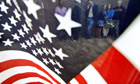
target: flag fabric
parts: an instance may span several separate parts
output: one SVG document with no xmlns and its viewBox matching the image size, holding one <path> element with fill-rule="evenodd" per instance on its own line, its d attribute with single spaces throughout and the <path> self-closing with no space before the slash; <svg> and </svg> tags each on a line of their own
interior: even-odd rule
<svg viewBox="0 0 140 84">
<path fill-rule="evenodd" d="M 70 57 L 67 54 L 63 53 L 63 48 L 56 48 L 53 42 L 53 39 L 58 37 L 52 32 L 51 33 L 49 23 L 44 26 L 41 25 L 38 19 L 40 17 L 36 14 L 42 8 L 31 0 L 1 0 L 0 3 L 0 60 L 0 84 L 57 84 L 65 84 L 67 79 L 71 79 L 66 75 L 67 71 L 65 68 L 66 65 L 64 61 Z M 123 36 L 114 43 L 104 54 L 91 64 L 69 83 L 73 84 L 95 84 L 118 83 L 139 83 L 140 79 L 139 71 L 140 71 L 138 51 L 140 47 L 139 43 L 140 39 L 138 38 L 139 34 L 137 32 L 139 31 L 138 27 L 140 18 L 138 18 Z M 64 26 L 69 28 L 63 28 L 70 36 L 72 27 L 78 27 L 82 25 L 71 20 L 70 15 L 71 17 L 71 9 L 69 9 L 66 16 L 62 17 L 56 14 L 53 15 L 60 21 L 60 25 L 58 26 L 59 30 L 63 29 L 59 27 Z M 57 0 L 52 0 L 53 3 Z M 74 25 L 67 24 L 69 23 Z M 126 34 L 128 31 L 128 35 Z M 67 20 L 65 21 L 62 20 Z"/>
<path fill-rule="evenodd" d="M 139 39 L 140 33 L 140 14 L 136 19 L 129 27 L 121 37 L 115 41 L 111 47 L 98 58 L 86 68 L 77 76 L 70 81 L 69 84 L 140 84 L 140 57 L 139 53 L 140 47 L 140 37 Z"/>
</svg>

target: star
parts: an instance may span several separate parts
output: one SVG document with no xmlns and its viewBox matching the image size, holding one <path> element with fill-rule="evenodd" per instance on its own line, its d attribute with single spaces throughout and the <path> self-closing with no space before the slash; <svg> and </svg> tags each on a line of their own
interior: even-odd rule
<svg viewBox="0 0 140 84">
<path fill-rule="evenodd" d="M 26 25 L 25 23 L 24 25 L 22 25 L 23 28 L 26 33 L 29 34 L 29 30 Z"/>
<path fill-rule="evenodd" d="M 14 26 L 18 26 L 16 24 L 17 22 L 12 15 L 10 19 L 9 17 L 9 19 L 12 25 L 13 24 Z"/>
<path fill-rule="evenodd" d="M 22 48 L 27 49 L 27 45 L 26 47 L 25 43 L 20 43 L 21 47 Z"/>
<path fill-rule="evenodd" d="M 0 39 L 3 37 L 1 36 L 5 33 L 0 33 Z"/>
<path fill-rule="evenodd" d="M 20 17 L 22 16 L 18 13 L 17 9 L 15 9 L 14 12 L 16 18 L 20 21 L 22 19 Z"/>
<path fill-rule="evenodd" d="M 64 60 L 64 57 L 70 57 L 62 52 L 62 48 L 61 48 L 58 50 L 54 48 L 53 48 L 55 52 L 56 57 L 57 56 L 62 60 Z"/>
<path fill-rule="evenodd" d="M 46 60 L 48 59 L 42 58 L 44 63 L 47 65 L 48 64 L 50 63 Z"/>
<path fill-rule="evenodd" d="M 2 14 L 0 14 L 0 17 L 2 17 Z"/>
<path fill-rule="evenodd" d="M 42 49 L 37 49 L 37 51 L 42 57 L 43 53 L 41 50 Z"/>
<path fill-rule="evenodd" d="M 55 60 L 55 61 L 59 68 L 64 69 L 64 68 L 60 63 Z"/>
<path fill-rule="evenodd" d="M 47 55 L 49 55 L 49 53 L 46 48 L 43 48 L 42 46 L 43 52 Z"/>
<path fill-rule="evenodd" d="M 23 38 L 25 34 L 22 30 L 21 28 L 20 30 L 18 30 L 19 33 Z"/>
<path fill-rule="evenodd" d="M 20 41 L 19 40 L 20 38 L 17 34 L 17 33 L 13 34 L 12 35 L 14 40 Z"/>
<path fill-rule="evenodd" d="M 71 34 L 71 30 L 72 28 L 81 27 L 82 25 L 72 20 L 71 19 L 71 11 L 73 11 L 69 8 L 65 16 L 64 17 L 57 14 L 55 14 L 55 16 L 59 21 L 60 23 L 58 27 L 57 26 L 57 30 L 65 30 L 68 34 L 69 36 L 73 35 Z"/>
<path fill-rule="evenodd" d="M 1 11 L 5 12 L 7 14 L 8 13 L 7 10 L 9 9 L 5 4 L 3 1 L 0 5 Z"/>
<path fill-rule="evenodd" d="M 6 41 L 3 41 L 5 47 L 6 46 L 12 46 L 12 43 L 14 43 L 14 41 L 10 41 L 8 38 Z"/>
<path fill-rule="evenodd" d="M 45 41 L 40 34 L 41 33 L 36 33 L 38 34 L 34 34 L 35 37 L 39 44 L 41 44 L 41 41 L 44 45 Z"/>
<path fill-rule="evenodd" d="M 41 7 L 39 5 L 35 4 L 33 0 L 23 0 L 23 1 L 27 7 L 28 9 L 28 14 L 32 14 L 35 18 L 36 19 L 38 19 L 37 12 L 37 11 L 41 9 Z"/>
<path fill-rule="evenodd" d="M 48 50 L 52 57 L 56 57 L 55 56 L 49 48 Z"/>
<path fill-rule="evenodd" d="M 8 30 L 10 33 L 12 26 L 8 26 L 10 25 L 6 22 L 5 24 L 0 24 L 5 28 L 2 30 Z"/>
<path fill-rule="evenodd" d="M 11 1 L 12 0 L 6 0 L 7 4 L 10 4 L 8 5 L 12 6 Z"/>
<path fill-rule="evenodd" d="M 39 54 L 34 50 L 32 50 L 32 53 L 36 56 Z"/>
<path fill-rule="evenodd" d="M 48 39 L 50 43 L 51 42 L 52 44 L 52 38 L 56 37 L 56 35 L 55 35 L 51 33 L 50 33 L 48 25 L 47 24 L 44 30 L 41 26 L 40 28 L 43 34 L 43 37 Z"/>
<path fill-rule="evenodd" d="M 26 43 L 30 48 L 32 45 L 29 40 L 25 40 Z"/>
<path fill-rule="evenodd" d="M 52 60 L 54 59 L 50 59 L 49 57 L 49 61 L 52 65 L 56 65 L 56 63 Z"/>
<path fill-rule="evenodd" d="M 56 73 L 58 74 L 62 74 L 59 70 L 59 69 L 54 68 Z"/>
<path fill-rule="evenodd" d="M 34 37 L 32 37 L 30 38 L 31 42 L 32 43 L 34 44 L 32 45 L 36 45 L 37 42 L 35 41 Z"/>
<path fill-rule="evenodd" d="M 22 13 L 19 5 L 18 4 L 17 0 L 13 0 L 13 2 L 16 7 L 20 13 Z"/>
</svg>

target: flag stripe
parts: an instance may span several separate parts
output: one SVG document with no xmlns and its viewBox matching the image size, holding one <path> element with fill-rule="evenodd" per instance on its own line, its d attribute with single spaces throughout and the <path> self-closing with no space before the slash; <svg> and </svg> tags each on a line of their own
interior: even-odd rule
<svg viewBox="0 0 140 84">
<path fill-rule="evenodd" d="M 46 70 L 49 74 L 47 75 L 50 76 L 56 83 L 60 84 L 61 83 L 65 84 L 65 82 L 57 75 L 46 66 L 42 63 L 40 62 L 42 61 L 40 61 L 30 54 L 22 51 L 19 51 L 15 50 L 17 51 L 13 50 L 6 50 L 8 51 L 4 51 L 0 52 L 0 62 L 8 61 L 9 60 L 20 59 L 29 60 L 37 64 L 44 69 L 45 69 L 45 72 Z"/>
<path fill-rule="evenodd" d="M 79 74 L 79 75 L 74 78 L 80 83 L 78 84 L 87 84 L 86 80 L 85 80 L 81 74 Z"/>
<path fill-rule="evenodd" d="M 139 75 L 140 77 L 139 72 L 124 56 L 119 52 L 119 51 L 112 46 L 113 47 L 111 47 L 103 54 L 92 63 L 92 64 L 102 76 L 107 82 L 107 83 L 111 84 L 118 83 L 116 84 L 125 83 L 134 84 L 135 81 L 136 83 L 138 77 L 140 80 Z"/>
<path fill-rule="evenodd" d="M 113 43 L 113 46 L 123 54 L 140 72 L 140 54 L 139 56 L 140 52 L 139 54 L 140 50 L 140 13 L 139 15 L 133 22 L 122 36 Z"/>
<path fill-rule="evenodd" d="M 36 82 L 33 82 L 29 83 L 25 83 L 28 84 L 42 84 L 44 83 Z"/>
<path fill-rule="evenodd" d="M 28 66 L 19 66 L 21 67 L 17 67 L 11 68 L 0 73 L 0 79 L 1 77 L 0 83 L 1 83 L 5 80 L 14 75 L 16 75 L 20 73 L 32 72 L 37 73 L 45 77 L 50 80 L 53 84 L 56 84 L 56 82 L 55 82 L 47 75 L 43 72 L 34 67 Z"/>
<path fill-rule="evenodd" d="M 17 81 L 12 84 L 24 84 L 32 82 L 38 82 L 38 81 L 43 83 L 46 84 L 51 84 L 46 81 L 37 77 L 28 77 L 30 78 L 25 78 Z"/>
<path fill-rule="evenodd" d="M 0 84 L 11 84 L 16 81 L 20 79 L 31 77 L 38 77 L 45 80 L 46 81 L 52 84 L 53 83 L 44 77 L 36 73 L 30 72 L 28 73 L 23 73 L 15 75 L 9 78 L 2 83 Z"/>
<path fill-rule="evenodd" d="M 71 82 L 67 84 L 79 84 L 77 80 L 74 78 L 70 81 Z"/>
</svg>

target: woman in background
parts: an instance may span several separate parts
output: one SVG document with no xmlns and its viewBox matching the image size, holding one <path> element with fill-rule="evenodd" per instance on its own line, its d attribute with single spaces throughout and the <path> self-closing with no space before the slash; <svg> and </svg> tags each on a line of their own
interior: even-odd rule
<svg viewBox="0 0 140 84">
<path fill-rule="evenodd" d="M 55 9 L 55 13 L 61 15 L 61 16 L 65 16 L 65 15 L 67 11 L 66 7 L 64 7 L 63 2 L 62 0 L 58 0 L 58 5 Z M 60 40 L 65 39 L 66 39 L 66 36 L 67 34 L 65 30 L 61 30 L 58 32 L 58 36 Z"/>
<path fill-rule="evenodd" d="M 96 36 L 97 38 L 101 38 L 101 32 L 104 26 L 105 22 L 106 9 L 106 5 L 103 5 L 100 12 L 99 13 L 97 25 Z"/>
<path fill-rule="evenodd" d="M 107 9 L 106 13 L 105 18 L 107 26 L 104 26 L 103 31 L 103 36 L 106 37 L 108 36 L 109 30 L 111 28 L 110 26 L 109 28 L 110 24 L 107 24 L 107 21 L 111 21 L 109 22 L 112 23 L 112 19 L 114 15 L 114 11 L 111 6 L 111 4 L 109 4 L 107 5 Z"/>
</svg>

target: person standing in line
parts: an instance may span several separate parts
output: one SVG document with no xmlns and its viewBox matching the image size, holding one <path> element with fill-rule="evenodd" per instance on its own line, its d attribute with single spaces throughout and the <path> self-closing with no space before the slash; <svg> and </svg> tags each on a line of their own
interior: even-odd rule
<svg viewBox="0 0 140 84">
<path fill-rule="evenodd" d="M 91 36 L 91 30 L 95 20 L 97 19 L 98 11 L 98 6 L 95 4 L 94 3 L 92 0 L 88 0 L 88 3 L 85 13 L 87 24 L 86 38 L 89 39 Z"/>
<path fill-rule="evenodd" d="M 115 38 L 117 38 L 119 36 L 120 32 L 120 25 L 123 25 L 119 23 L 122 23 L 123 17 L 124 19 L 125 9 L 122 4 L 122 0 L 118 0 L 117 5 L 114 9 L 115 13 L 114 14 L 113 20 L 115 20 L 115 29 L 114 27 L 115 31 Z"/>
<path fill-rule="evenodd" d="M 108 4 L 107 6 L 107 10 L 105 16 L 106 23 L 108 22 L 106 21 L 111 21 L 114 15 L 114 11 L 111 6 L 111 4 Z M 110 27 L 108 27 L 104 26 L 103 29 L 103 36 L 106 37 L 108 36 L 109 31 Z"/>
<path fill-rule="evenodd" d="M 100 12 L 99 13 L 97 25 L 96 36 L 97 38 L 101 38 L 101 32 L 103 28 L 105 23 L 105 19 L 106 9 L 106 5 L 103 5 Z"/>
<path fill-rule="evenodd" d="M 72 10 L 72 20 L 76 22 L 81 23 L 81 5 L 80 7 L 81 0 L 75 0 L 75 5 L 73 9 Z M 78 41 L 79 37 L 79 32 L 80 34 L 81 27 L 76 27 L 78 28 L 72 28 L 72 37 L 74 42 Z"/>
<path fill-rule="evenodd" d="M 65 16 L 65 15 L 67 11 L 66 7 L 64 7 L 63 2 L 62 0 L 58 0 L 58 5 L 55 9 L 55 13 L 61 15 L 61 16 Z M 61 30 L 58 32 L 58 36 L 60 40 L 65 39 L 66 39 L 66 36 L 67 34 L 65 30 Z"/>
</svg>

